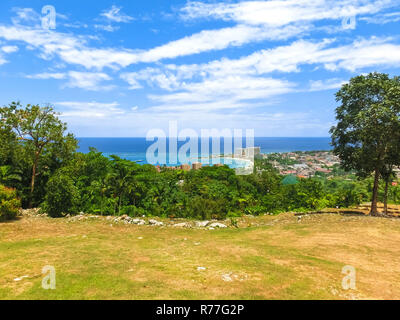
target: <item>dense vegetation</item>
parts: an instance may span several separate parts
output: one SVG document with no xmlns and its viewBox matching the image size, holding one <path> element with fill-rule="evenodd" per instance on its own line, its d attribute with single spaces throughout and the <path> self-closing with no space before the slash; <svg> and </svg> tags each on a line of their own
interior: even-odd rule
<svg viewBox="0 0 400 320">
<path fill-rule="evenodd" d="M 204 167 L 199 170 L 186 171 L 163 168 L 160 173 L 153 165 L 143 165 L 113 156 L 109 158 L 92 148 L 87 154 L 77 152 L 77 140 L 66 132 L 66 124 L 62 123 L 50 106 L 43 107 L 29 105 L 24 108 L 17 102 L 0 109 L 0 219 L 13 218 L 21 200 L 23 207 L 40 207 L 53 217 L 82 212 L 106 215 L 156 216 L 204 219 L 233 217 L 245 214 L 258 214 L 321 209 L 327 207 L 348 207 L 369 200 L 373 192 L 373 201 L 384 200 L 395 202 L 400 201 L 400 188 L 389 183 L 393 178 L 393 168 L 400 164 L 399 112 L 400 106 L 400 82 L 398 78 L 390 79 L 385 75 L 373 74 L 353 79 L 338 92 L 337 99 L 343 103 L 337 110 L 338 125 L 332 129 L 335 152 L 342 160 L 344 167 L 336 166 L 331 177 L 321 174 L 309 179 L 288 178 L 280 175 L 267 160 L 256 159 L 254 174 L 246 176 L 237 175 L 228 167 Z M 382 177 L 385 184 L 379 184 Z"/>
<path fill-rule="evenodd" d="M 3 221 L 13 219 L 17 216 L 20 206 L 21 205 L 19 199 L 17 198 L 17 194 L 15 189 L 8 188 L 1 185 L 0 186 L 0 222 Z"/>
<path fill-rule="evenodd" d="M 378 215 L 377 206 L 380 179 L 385 180 L 385 214 L 387 210 L 387 197 L 390 183 L 394 175 L 394 168 L 400 165 L 400 77 L 390 78 L 388 74 L 372 73 L 371 74 L 354 77 L 337 92 L 336 99 L 341 104 L 336 110 L 337 125 L 331 128 L 334 151 L 340 158 L 345 170 L 355 170 L 360 179 L 374 175 L 374 183 L 372 195 L 371 215 Z"/>
</svg>

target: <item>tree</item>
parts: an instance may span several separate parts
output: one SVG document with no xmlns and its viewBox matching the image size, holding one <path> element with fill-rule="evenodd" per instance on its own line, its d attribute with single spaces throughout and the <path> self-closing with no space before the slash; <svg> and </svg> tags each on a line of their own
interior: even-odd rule
<svg viewBox="0 0 400 320">
<path fill-rule="evenodd" d="M 391 163 L 396 165 L 400 164 L 397 159 L 393 159 L 391 149 L 396 148 L 400 141 L 400 77 L 390 78 L 387 74 L 371 73 L 372 74 L 354 77 L 337 92 L 336 101 L 342 103 L 336 110 L 336 119 L 338 123 L 331 130 L 334 153 L 340 157 L 343 167 L 347 170 L 355 170 L 359 177 L 367 177 L 374 173 L 374 182 L 372 196 L 371 215 L 378 215 L 377 208 L 379 181 L 384 167 Z"/>
<path fill-rule="evenodd" d="M 19 102 L 13 102 L 7 107 L 0 108 L 0 128 L 5 131 L 12 131 L 23 145 L 26 152 L 29 156 L 31 165 L 30 194 L 28 207 L 32 207 L 33 196 L 35 189 L 35 180 L 39 173 L 39 164 L 44 155 L 56 151 L 60 155 L 75 151 L 77 143 L 71 134 L 64 136 L 66 129 L 66 124 L 59 120 L 56 113 L 51 106 L 41 107 L 38 105 L 32 105 L 28 104 L 24 109 Z"/>
<path fill-rule="evenodd" d="M 135 176 L 140 166 L 135 162 L 130 161 L 119 158 L 118 156 L 112 155 L 111 158 L 113 159 L 112 164 L 112 168 L 113 170 L 108 177 L 108 182 L 112 190 L 115 197 L 117 198 L 118 212 L 120 215 L 121 211 L 122 202 L 124 194 L 129 193 L 135 188 Z"/>
<path fill-rule="evenodd" d="M 47 184 L 47 190 L 45 200 L 43 207 L 50 217 L 61 217 L 65 213 L 76 213 L 77 209 L 77 205 L 79 201 L 79 195 L 78 190 L 74 184 L 73 180 L 67 175 L 65 175 L 61 170 L 51 177 Z"/>
</svg>

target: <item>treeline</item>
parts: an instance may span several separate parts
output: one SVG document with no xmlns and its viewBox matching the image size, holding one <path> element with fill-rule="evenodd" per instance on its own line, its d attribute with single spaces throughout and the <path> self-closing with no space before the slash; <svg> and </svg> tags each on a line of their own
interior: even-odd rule
<svg viewBox="0 0 400 320">
<path fill-rule="evenodd" d="M 44 107 L 28 105 L 24 107 L 18 103 L 12 103 L 0 109 L 0 184 L 7 187 L 0 187 L 0 220 L 14 217 L 20 204 L 25 208 L 40 207 L 52 217 L 82 212 L 103 215 L 157 216 L 181 218 L 210 219 L 220 219 L 248 214 L 256 215 L 289 211 L 301 211 L 321 209 L 327 207 L 348 207 L 369 200 L 375 181 L 366 170 L 362 180 L 347 180 L 345 175 L 329 180 L 323 177 L 317 177 L 310 179 L 288 179 L 280 175 L 266 160 L 257 159 L 254 174 L 239 177 L 230 167 L 204 167 L 199 170 L 186 171 L 163 169 L 159 173 L 153 165 L 143 165 L 114 156 L 109 158 L 92 148 L 88 154 L 77 152 L 77 141 L 71 134 L 67 134 L 66 124 L 61 122 L 51 106 Z M 387 189 L 377 189 L 377 199 L 389 194 L 395 202 L 399 197 L 398 187 L 389 185 Z M 337 144 L 336 152 L 341 155 Z M 335 131 L 335 139 L 339 137 Z M 352 170 L 358 169 L 348 166 Z"/>
<path fill-rule="evenodd" d="M 246 176 L 238 176 L 230 167 L 205 167 L 199 170 L 186 171 L 163 169 L 159 173 L 153 165 L 142 165 L 113 156 L 109 159 L 93 148 L 86 155 L 77 151 L 77 140 L 71 135 L 66 133 L 66 125 L 60 121 L 51 107 L 29 106 L 23 108 L 18 102 L 0 109 L 1 118 L 0 171 L 0 183 L 10 188 L 15 188 L 24 208 L 40 207 L 51 216 L 55 217 L 82 212 L 104 215 L 126 215 L 137 216 L 148 215 L 183 218 L 209 219 L 214 218 L 219 219 L 246 214 L 259 214 L 298 210 L 311 210 L 335 206 L 349 206 L 366 200 L 367 190 L 356 191 L 355 182 L 347 183 L 344 180 L 333 188 L 323 180 L 313 179 L 302 179 L 286 185 L 283 178 L 265 160 L 256 160 L 256 173 Z M 4 201 L 11 201 L 13 197 L 9 195 Z M 14 208 L 18 202 L 13 201 Z"/>
</svg>

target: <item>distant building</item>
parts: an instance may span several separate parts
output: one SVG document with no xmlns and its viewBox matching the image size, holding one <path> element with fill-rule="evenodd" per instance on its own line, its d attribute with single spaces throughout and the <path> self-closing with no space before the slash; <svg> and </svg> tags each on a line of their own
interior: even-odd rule
<svg viewBox="0 0 400 320">
<path fill-rule="evenodd" d="M 235 151 L 235 156 L 240 157 L 250 158 L 261 154 L 261 148 L 259 147 L 249 147 L 247 148 L 236 148 Z"/>
<path fill-rule="evenodd" d="M 190 171 L 191 167 L 189 164 L 182 164 L 180 167 L 180 169 L 186 171 Z"/>
<path fill-rule="evenodd" d="M 202 163 L 193 163 L 192 165 L 192 169 L 195 170 L 201 169 L 202 167 Z"/>
</svg>

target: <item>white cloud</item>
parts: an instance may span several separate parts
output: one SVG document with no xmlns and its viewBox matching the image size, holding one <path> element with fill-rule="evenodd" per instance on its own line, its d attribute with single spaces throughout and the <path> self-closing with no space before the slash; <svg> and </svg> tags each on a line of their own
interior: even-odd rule
<svg viewBox="0 0 400 320">
<path fill-rule="evenodd" d="M 305 32 L 311 28 L 307 25 L 297 26 L 287 26 L 283 28 L 271 29 L 266 29 L 259 27 L 243 25 L 213 30 L 204 30 L 198 33 L 168 43 L 139 54 L 138 60 L 142 62 L 154 62 L 168 58 L 174 58 L 216 50 L 221 50 L 230 47 L 238 47 L 251 42 L 258 42 L 266 40 L 283 40 Z"/>
<path fill-rule="evenodd" d="M 67 75 L 66 73 L 46 73 L 46 72 L 44 73 L 37 74 L 31 75 L 27 75 L 26 78 L 33 79 L 42 79 L 40 80 L 54 79 L 59 80 L 64 79 L 68 76 Z"/>
<path fill-rule="evenodd" d="M 13 17 L 12 16 L 12 20 L 13 24 L 18 25 L 22 23 L 26 24 L 35 25 L 39 25 L 41 22 L 41 17 L 34 9 L 30 8 L 22 8 L 15 7 L 11 10 L 17 15 Z"/>
<path fill-rule="evenodd" d="M 334 1 L 328 0 L 276 0 L 272 1 L 243 1 L 236 3 L 216 3 L 210 4 L 199 2 L 189 2 L 182 10 L 182 18 L 189 20 L 200 18 L 211 18 L 229 21 L 234 21 L 241 24 L 254 25 L 265 25 L 277 27 L 297 22 L 310 22 L 328 19 L 335 20 L 339 20 L 343 18 L 357 15 L 374 14 L 397 3 L 392 0 L 381 0 L 377 1 L 359 0 L 338 0 Z"/>
<path fill-rule="evenodd" d="M 196 79 L 204 80 L 215 79 L 222 81 L 229 77 L 259 76 L 273 72 L 283 72 L 287 73 L 300 72 L 302 65 L 314 65 L 321 66 L 330 71 L 334 71 L 342 69 L 352 71 L 373 67 L 387 67 L 400 65 L 400 45 L 391 43 L 391 38 L 380 39 L 374 37 L 355 41 L 351 44 L 335 46 L 335 40 L 325 40 L 318 42 L 299 40 L 289 45 L 258 51 L 250 55 L 237 59 L 221 59 L 202 64 L 182 65 L 167 65 L 162 68 L 147 68 L 137 72 L 123 74 L 122 78 L 130 83 L 132 89 L 141 88 L 143 81 L 150 85 L 154 85 L 169 91 L 178 90 Z"/>
<path fill-rule="evenodd" d="M 41 52 L 40 57 L 47 60 L 51 59 L 56 55 L 60 57 L 64 62 L 71 64 L 80 65 L 88 69 L 102 69 L 106 67 L 116 69 L 127 66 L 138 61 L 138 57 L 137 53 L 131 50 L 121 49 L 98 49 L 87 46 L 87 42 L 84 38 L 72 36 L 73 35 L 52 31 L 44 30 L 40 28 L 34 28 L 15 26 L 8 26 L 0 25 L 0 37 L 8 41 L 20 41 L 24 42 L 30 47 L 39 49 Z"/>
<path fill-rule="evenodd" d="M 106 103 L 100 103 L 95 101 L 89 102 L 64 101 L 62 102 L 55 102 L 54 104 L 57 110 L 61 113 L 62 117 L 81 118 L 105 118 L 122 115 L 126 112 L 120 108 L 118 102 Z"/>
<path fill-rule="evenodd" d="M 70 71 L 68 74 L 69 78 L 69 82 L 64 86 L 72 88 L 80 88 L 93 91 L 108 90 L 112 89 L 114 86 L 107 86 L 101 85 L 102 82 L 112 80 L 110 76 L 104 73 L 96 73 L 84 72 Z"/>
<path fill-rule="evenodd" d="M 97 29 L 103 30 L 109 32 L 113 32 L 119 29 L 119 27 L 118 26 L 106 25 L 101 25 L 97 24 L 93 26 Z"/>
<path fill-rule="evenodd" d="M 5 53 L 13 53 L 18 51 L 20 49 L 16 46 L 3 46 L 1 47 L 1 51 L 3 51 Z"/>
<path fill-rule="evenodd" d="M 127 81 L 133 89 L 141 88 L 145 85 L 162 89 L 168 92 L 160 94 L 148 96 L 155 104 L 151 110 L 166 112 L 168 110 L 183 111 L 193 110 L 212 111 L 226 109 L 241 109 L 266 105 L 275 102 L 273 99 L 287 93 L 298 91 L 295 84 L 283 79 L 275 79 L 265 75 L 275 72 L 283 72 L 287 73 L 300 72 L 302 65 L 313 65 L 324 68 L 329 71 L 344 70 L 352 71 L 379 66 L 383 67 L 400 65 L 400 46 L 390 43 L 391 39 L 384 39 L 373 38 L 365 40 L 359 40 L 347 45 L 335 46 L 334 40 L 325 40 L 318 42 L 312 42 L 303 40 L 297 41 L 289 45 L 266 50 L 262 50 L 238 59 L 222 59 L 203 64 L 179 65 L 172 64 L 157 68 L 148 68 L 135 72 L 122 74 L 121 78 Z M 311 82 L 308 91 L 318 91 L 338 88 L 345 82 L 341 79 L 333 78 L 329 80 Z"/>
<path fill-rule="evenodd" d="M 225 108 L 229 107 L 223 101 L 232 101 L 236 102 L 250 100 L 263 99 L 293 91 L 294 84 L 284 80 L 260 77 L 253 77 L 231 76 L 223 79 L 207 79 L 201 82 L 193 82 L 189 84 L 183 84 L 178 92 L 159 96 L 149 96 L 153 100 L 174 105 L 184 105 L 192 103 L 212 103 L 219 102 L 220 106 L 215 105 L 214 109 Z"/>
<path fill-rule="evenodd" d="M 234 21 L 237 25 L 214 30 L 205 30 L 167 43 L 148 50 L 131 50 L 124 48 L 94 48 L 89 46 L 86 38 L 74 36 L 57 32 L 48 32 L 39 28 L 29 28 L 25 26 L 0 26 L 0 37 L 10 41 L 22 41 L 31 47 L 41 50 L 41 58 L 49 59 L 56 55 L 69 64 L 81 65 L 88 69 L 96 68 L 100 70 L 106 67 L 117 69 L 141 62 L 155 62 L 169 58 L 174 58 L 233 47 L 242 46 L 249 43 L 270 40 L 282 40 L 312 32 L 312 22 L 328 19 L 338 20 L 350 14 L 372 14 L 394 3 L 390 0 L 371 1 L 363 0 L 352 1 L 348 0 L 336 1 L 313 0 L 289 1 L 281 1 L 277 0 L 268 2 L 254 1 L 247 1 L 234 4 L 221 3 L 217 4 L 189 3 L 183 10 L 186 18 L 192 18 L 205 16 Z M 108 11 L 102 14 L 110 20 L 124 22 L 127 18 L 120 12 L 120 8 L 114 6 Z M 18 16 L 28 20 L 32 10 L 18 11 Z M 97 25 L 98 28 L 104 28 L 110 31 L 114 31 L 116 27 L 109 25 Z"/>
<path fill-rule="evenodd" d="M 314 80 L 316 81 L 311 80 L 310 82 L 310 86 L 309 91 L 321 91 L 325 90 L 338 89 L 348 81 L 344 81 L 346 80 L 335 78 L 331 78 L 333 79 L 321 80 Z"/>
<path fill-rule="evenodd" d="M 101 15 L 111 21 L 116 22 L 122 22 L 127 23 L 135 19 L 121 12 L 122 7 L 118 7 L 114 5 L 108 10 L 106 10 L 101 13 Z"/>
<path fill-rule="evenodd" d="M 375 16 L 369 17 L 361 17 L 360 20 L 368 23 L 375 24 L 383 24 L 392 23 L 400 21 L 400 12 L 393 12 L 389 13 L 381 14 Z"/>
<path fill-rule="evenodd" d="M 73 88 L 80 88 L 86 90 L 95 91 L 106 90 L 110 90 L 114 87 L 111 85 L 107 86 L 101 84 L 103 83 L 101 82 L 113 80 L 110 76 L 104 73 L 81 72 L 75 71 L 70 71 L 66 73 L 43 73 L 31 75 L 27 75 L 26 78 L 33 79 L 38 79 L 43 80 L 52 79 L 59 80 L 68 79 L 68 82 L 64 84 L 64 87 Z"/>
</svg>

